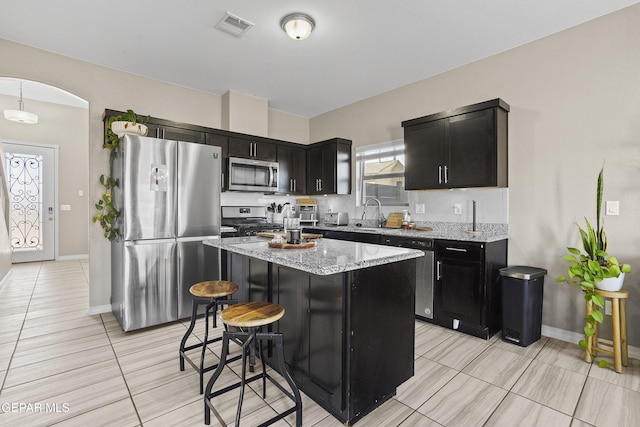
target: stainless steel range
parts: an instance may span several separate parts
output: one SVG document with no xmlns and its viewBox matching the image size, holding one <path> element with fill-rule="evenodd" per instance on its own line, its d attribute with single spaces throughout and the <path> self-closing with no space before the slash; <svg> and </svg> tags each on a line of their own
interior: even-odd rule
<svg viewBox="0 0 640 427">
<path fill-rule="evenodd" d="M 281 231 L 283 228 L 282 224 L 267 223 L 267 212 L 265 206 L 222 206 L 221 210 L 222 212 L 221 225 L 228 227 L 232 227 L 237 231 L 223 231 L 220 237 L 230 237 L 251 236 L 255 235 L 259 232 L 266 232 Z"/>
</svg>

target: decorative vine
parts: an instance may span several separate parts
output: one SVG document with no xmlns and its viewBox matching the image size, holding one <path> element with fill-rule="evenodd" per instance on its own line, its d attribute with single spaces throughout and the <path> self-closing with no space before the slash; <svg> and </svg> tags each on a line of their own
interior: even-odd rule
<svg viewBox="0 0 640 427">
<path fill-rule="evenodd" d="M 98 221 L 104 231 L 104 237 L 111 241 L 116 239 L 118 235 L 118 231 L 116 226 L 116 222 L 120 213 L 113 204 L 112 199 L 112 194 L 113 188 L 118 186 L 118 181 L 112 177 L 107 175 L 100 175 L 100 183 L 105 189 L 104 193 L 95 205 L 96 208 L 99 212 L 92 218 L 94 223 Z M 152 117 L 148 116 L 138 116 L 134 111 L 129 109 L 127 112 L 115 116 L 109 117 L 106 128 L 106 132 L 103 144 L 103 148 L 110 150 L 110 170 L 112 160 L 119 143 L 119 137 L 112 129 L 113 122 L 120 121 L 128 122 L 125 127 L 146 123 Z"/>
</svg>

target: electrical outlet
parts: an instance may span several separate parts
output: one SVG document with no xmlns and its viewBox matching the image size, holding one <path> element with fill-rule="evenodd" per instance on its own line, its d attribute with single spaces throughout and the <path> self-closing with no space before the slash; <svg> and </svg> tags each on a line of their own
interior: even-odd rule
<svg viewBox="0 0 640 427">
<path fill-rule="evenodd" d="M 607 315 L 612 315 L 612 308 L 611 301 L 609 300 L 605 300 L 604 314 Z"/>
<path fill-rule="evenodd" d="M 415 212 L 418 214 L 424 214 L 425 212 L 425 204 L 423 203 L 421 204 L 416 204 L 415 207 Z"/>
<path fill-rule="evenodd" d="M 607 201 L 606 204 L 606 210 L 605 214 L 615 216 L 619 215 L 619 201 Z"/>
<path fill-rule="evenodd" d="M 462 204 L 458 203 L 454 204 L 454 214 L 459 215 L 463 214 L 462 213 Z"/>
<path fill-rule="evenodd" d="M 60 210 L 63 211 L 70 211 L 71 209 L 71 205 L 66 205 L 62 204 L 64 205 L 60 205 Z"/>
<path fill-rule="evenodd" d="M 333 212 L 333 205 L 328 205 L 328 212 L 331 212 L 329 213 Z"/>
</svg>

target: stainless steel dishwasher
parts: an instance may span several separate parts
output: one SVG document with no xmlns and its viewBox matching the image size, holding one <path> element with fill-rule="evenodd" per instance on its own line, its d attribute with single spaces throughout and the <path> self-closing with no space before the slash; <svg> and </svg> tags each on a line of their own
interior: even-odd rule
<svg viewBox="0 0 640 427">
<path fill-rule="evenodd" d="M 407 237 L 391 236 L 382 236 L 382 244 L 392 246 L 423 250 L 426 256 L 417 258 L 416 269 L 415 314 L 417 318 L 433 320 L 434 282 L 434 244 L 433 239 L 424 239 Z"/>
</svg>

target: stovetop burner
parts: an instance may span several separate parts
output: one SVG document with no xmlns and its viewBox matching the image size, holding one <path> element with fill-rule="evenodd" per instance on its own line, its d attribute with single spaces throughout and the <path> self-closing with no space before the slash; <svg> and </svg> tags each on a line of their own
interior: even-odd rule
<svg viewBox="0 0 640 427">
<path fill-rule="evenodd" d="M 283 228 L 282 224 L 267 223 L 266 207 L 262 206 L 222 206 L 222 225 L 234 227 L 237 231 L 235 232 L 228 232 L 222 233 L 222 237 L 231 237 L 250 236 L 255 235 L 259 232 L 274 231 L 281 231 Z"/>
</svg>

